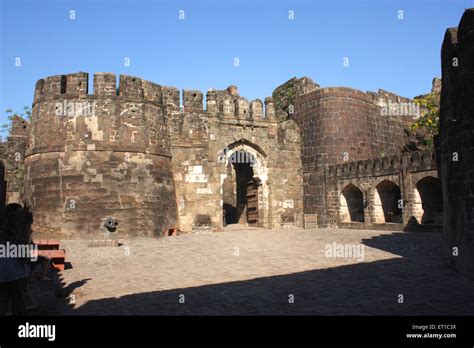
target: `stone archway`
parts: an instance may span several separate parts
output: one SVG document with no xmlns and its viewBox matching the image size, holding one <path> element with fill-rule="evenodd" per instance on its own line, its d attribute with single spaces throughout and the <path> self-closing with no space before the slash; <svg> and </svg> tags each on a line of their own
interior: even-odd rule
<svg viewBox="0 0 474 348">
<path fill-rule="evenodd" d="M 379 203 L 382 209 L 385 223 L 402 223 L 402 213 L 399 205 L 401 198 L 401 192 L 399 186 L 389 180 L 384 180 L 376 186 L 375 204 L 377 205 Z"/>
<path fill-rule="evenodd" d="M 426 224 L 436 223 L 441 224 L 442 223 L 443 205 L 443 201 L 440 180 L 431 176 L 427 176 L 417 182 L 415 191 L 416 191 L 415 197 L 417 198 L 417 202 L 420 205 L 416 212 L 418 212 L 416 217 L 419 223 Z"/>
<path fill-rule="evenodd" d="M 363 195 L 362 191 L 353 184 L 349 184 L 341 191 L 340 198 L 340 213 L 342 222 L 364 222 L 364 210 Z"/>
<path fill-rule="evenodd" d="M 380 196 L 377 189 L 373 188 L 371 191 L 373 195 L 372 207 L 373 221 L 375 223 L 384 223 L 385 221 L 384 213 Z"/>
<path fill-rule="evenodd" d="M 270 214 L 269 209 L 269 200 L 268 169 L 266 156 L 258 146 L 243 139 L 227 146 L 219 155 L 219 162 L 226 166 L 225 174 L 221 174 L 221 178 L 222 208 L 225 214 L 225 224 L 238 223 L 248 223 L 256 226 L 269 227 L 268 223 Z"/>
</svg>

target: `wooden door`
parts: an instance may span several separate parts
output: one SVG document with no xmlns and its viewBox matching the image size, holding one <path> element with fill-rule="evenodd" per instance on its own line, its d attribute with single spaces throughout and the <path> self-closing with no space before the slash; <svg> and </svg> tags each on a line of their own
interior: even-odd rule
<svg viewBox="0 0 474 348">
<path fill-rule="evenodd" d="M 247 183 L 247 223 L 253 225 L 259 224 L 258 223 L 258 185 L 253 180 L 248 182 Z"/>
</svg>

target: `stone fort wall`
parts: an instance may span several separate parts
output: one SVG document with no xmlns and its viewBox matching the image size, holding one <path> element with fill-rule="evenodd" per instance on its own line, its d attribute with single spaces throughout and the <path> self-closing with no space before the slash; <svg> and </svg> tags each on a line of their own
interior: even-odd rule
<svg viewBox="0 0 474 348">
<path fill-rule="evenodd" d="M 236 85 L 223 90 L 210 90 L 205 94 L 197 90 L 179 90 L 174 87 L 163 86 L 131 76 L 121 75 L 117 84 L 115 74 L 99 73 L 94 75 L 93 93 L 89 94 L 88 73 L 81 73 L 53 76 L 38 81 L 35 91 L 32 117 L 24 143 L 24 183 L 18 191 L 18 199 L 26 201 L 34 210 L 34 229 L 64 237 L 84 236 L 110 232 L 110 223 L 118 223 L 116 230 L 127 235 L 160 235 L 168 228 L 177 227 L 183 231 L 216 230 L 224 226 L 223 210 L 238 217 L 236 222 L 245 223 L 249 215 L 258 217 L 254 225 L 269 228 L 303 225 L 304 214 L 317 214 L 319 225 L 341 224 L 340 201 L 332 199 L 342 188 L 328 178 L 327 166 L 399 154 L 407 140 L 405 129 L 413 120 L 413 115 L 384 115 L 381 111 L 388 101 L 404 103 L 411 101 L 382 90 L 366 93 L 345 87 L 321 88 L 308 78 L 292 79 L 277 88 L 271 97 L 250 101 L 239 95 Z M 244 152 L 252 161 L 251 168 L 234 163 L 235 156 Z M 254 185 L 254 196 L 242 198 L 242 185 Z M 242 199 L 251 201 L 242 205 Z"/>
<path fill-rule="evenodd" d="M 213 230 L 223 227 L 223 205 L 237 205 L 236 196 L 237 177 L 231 154 L 246 152 L 253 160 L 250 179 L 256 182 L 256 198 L 253 209 L 259 218 L 255 225 L 269 228 L 302 225 L 303 209 L 299 130 L 293 120 L 277 123 L 272 99 L 249 101 L 239 95 L 235 85 L 221 91 L 211 90 L 206 94 L 206 110 L 203 106 L 203 93 L 199 91 L 181 91 L 173 87 L 163 86 L 131 76 L 121 75 L 117 84 L 115 75 L 108 73 L 94 73 L 93 93 L 89 94 L 88 73 L 80 73 L 52 76 L 39 80 L 36 85 L 30 124 L 22 135 L 21 161 L 15 165 L 22 165 L 24 173 L 14 197 L 9 193 L 7 202 L 23 201 L 32 207 L 34 218 L 34 230 L 45 235 L 65 238 L 88 237 L 115 232 L 125 236 L 148 235 L 161 235 L 166 229 L 176 227 L 184 231 L 191 231 L 203 226 L 199 219 L 206 218 L 206 226 Z M 14 158 L 13 151 L 17 148 L 16 133 L 12 132 L 7 143 L 2 143 L 2 157 L 7 168 Z M 14 175 L 22 171 L 12 168 L 7 176 L 8 188 L 13 189 Z M 247 212 L 241 211 L 243 218 Z"/>
<path fill-rule="evenodd" d="M 448 263 L 462 273 L 474 278 L 474 150 L 474 9 L 467 9 L 464 14 L 457 28 L 451 28 L 446 31 L 441 51 L 442 73 L 441 107 L 440 112 L 440 132 L 436 142 L 438 169 L 442 183 L 444 204 L 443 251 L 444 256 Z"/>
<path fill-rule="evenodd" d="M 14 116 L 12 120 L 10 132 L 5 142 L 0 142 L 0 206 L 3 206 L 6 202 L 13 203 L 22 203 L 24 191 L 24 182 L 25 172 L 24 157 L 27 145 L 29 128 L 29 122 L 18 116 Z"/>
<path fill-rule="evenodd" d="M 109 231 L 126 231 L 130 235 L 158 235 L 165 228 L 176 223 L 175 189 L 172 174 L 171 155 L 168 129 L 163 112 L 161 86 L 135 77 L 121 76 L 117 87 L 115 74 L 94 74 L 94 94 L 88 95 L 88 73 L 78 73 L 47 77 L 37 81 L 34 98 L 28 145 L 25 156 L 26 175 L 24 200 L 32 207 L 34 218 L 34 229 L 47 231 L 67 237 L 86 236 Z"/>
<path fill-rule="evenodd" d="M 304 200 L 305 214 L 318 214 L 318 224 L 323 225 L 329 224 L 326 220 L 329 216 L 326 210 L 326 203 L 324 170 L 326 166 L 399 154 L 407 142 L 407 134 L 406 130 L 413 121 L 413 116 L 407 115 L 383 115 L 382 108 L 390 102 L 401 103 L 408 103 L 410 100 L 382 90 L 366 93 L 351 88 L 341 87 L 317 88 L 296 98 L 294 112 L 291 116 L 298 124 L 302 132 L 302 155 L 304 186 Z"/>
<path fill-rule="evenodd" d="M 439 182 L 434 151 L 422 151 L 403 154 L 328 166 L 324 169 L 325 199 L 328 224 L 334 226 L 357 228 L 370 228 L 400 230 L 441 230 L 443 208 L 441 186 Z"/>
<path fill-rule="evenodd" d="M 249 154 L 255 161 L 252 167 L 254 181 L 258 183 L 257 202 L 258 226 L 269 228 L 289 226 L 302 226 L 303 208 L 299 129 L 293 121 L 277 124 L 272 98 L 266 98 L 264 103 L 258 99 L 250 102 L 245 98 L 240 96 L 235 85 L 225 90 L 209 90 L 206 95 L 206 106 L 204 110 L 204 97 L 202 92 L 193 90 L 182 90 L 182 109 L 179 108 L 179 93 L 177 89 L 171 89 L 172 101 L 166 105 L 165 110 L 170 127 L 173 161 L 173 170 L 176 190 L 180 228 L 184 230 L 191 230 L 201 227 L 195 217 L 208 215 L 210 223 L 208 227 L 219 228 L 223 226 L 222 210 L 224 205 L 237 208 L 236 191 L 238 178 L 231 162 L 232 155 L 239 151 Z M 240 221 L 245 222 L 243 210 Z"/>
<path fill-rule="evenodd" d="M 404 153 L 407 137 L 406 127 L 413 121 L 413 114 L 386 115 L 382 112 L 388 102 L 409 103 L 413 101 L 383 90 L 366 93 L 347 87 L 321 88 L 309 78 L 293 78 L 275 89 L 273 97 L 250 102 L 239 95 L 235 86 L 222 90 L 210 90 L 206 95 L 206 110 L 203 92 L 162 86 L 136 77 L 122 75 L 117 87 L 115 74 L 104 73 L 94 74 L 94 94 L 89 94 L 88 73 L 51 76 L 38 81 L 35 91 L 31 124 L 16 116 L 7 142 L 0 142 L 0 203 L 25 202 L 33 208 L 35 231 L 53 234 L 60 237 L 85 237 L 109 230 L 110 222 L 119 222 L 118 230 L 130 235 L 159 235 L 167 228 L 176 226 L 184 230 L 193 230 L 205 224 L 212 229 L 223 227 L 222 210 L 224 206 L 238 205 L 236 194 L 239 178 L 231 160 L 234 153 L 245 152 L 255 160 L 245 179 L 254 179 L 258 199 L 254 201 L 259 226 L 268 227 L 302 226 L 304 214 L 316 214 L 320 225 L 351 227 L 403 228 L 415 224 L 428 224 L 435 229 L 443 221 L 444 254 L 449 263 L 466 275 L 474 275 L 474 200 L 473 116 L 474 110 L 474 9 L 467 9 L 458 27 L 447 29 L 442 46 L 442 72 L 440 132 L 436 140 L 436 153 Z M 88 109 L 93 104 L 92 115 L 77 114 L 74 104 Z M 436 80 L 433 90 L 441 89 Z"/>
</svg>

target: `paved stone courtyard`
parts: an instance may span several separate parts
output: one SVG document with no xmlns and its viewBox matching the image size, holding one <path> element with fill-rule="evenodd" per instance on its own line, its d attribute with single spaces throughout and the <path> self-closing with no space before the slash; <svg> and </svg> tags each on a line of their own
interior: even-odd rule
<svg viewBox="0 0 474 348">
<path fill-rule="evenodd" d="M 188 234 L 158 239 L 142 238 L 126 240 L 124 245 L 117 247 L 88 247 L 87 241 L 62 241 L 62 245 L 67 251 L 67 260 L 72 266 L 59 274 L 63 292 L 71 296 L 57 299 L 53 292 L 55 280 L 36 281 L 31 284 L 31 290 L 39 307 L 30 314 L 105 315 L 258 315 L 262 314 L 317 315 L 426 315 L 430 314 L 453 315 L 474 315 L 474 282 L 464 278 L 445 266 L 440 259 L 440 235 L 436 233 L 422 233 L 329 229 L 307 230 L 300 229 L 280 230 L 268 230 L 231 225 L 222 232 L 207 234 Z M 355 258 L 326 258 L 326 245 L 364 245 L 364 261 L 359 261 Z M 399 295 L 403 295 L 403 303 L 399 303 Z"/>
</svg>

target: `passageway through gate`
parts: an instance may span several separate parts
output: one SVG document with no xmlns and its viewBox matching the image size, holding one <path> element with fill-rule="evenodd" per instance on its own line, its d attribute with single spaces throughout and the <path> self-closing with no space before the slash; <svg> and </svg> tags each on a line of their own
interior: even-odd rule
<svg viewBox="0 0 474 348">
<path fill-rule="evenodd" d="M 255 145 L 253 146 L 244 140 L 240 141 L 230 145 L 226 148 L 223 161 L 226 165 L 226 172 L 223 176 L 222 184 L 223 220 L 224 225 L 237 223 L 258 226 L 264 226 L 266 218 L 268 220 L 268 201 L 267 168 L 265 158 Z"/>
<path fill-rule="evenodd" d="M 228 169 L 228 176 L 225 187 L 226 192 L 224 192 L 225 202 L 223 207 L 226 224 L 243 223 L 258 224 L 258 184 L 256 179 L 254 178 L 253 163 L 255 163 L 255 158 L 247 152 L 243 151 L 237 151 L 229 158 Z"/>
</svg>

